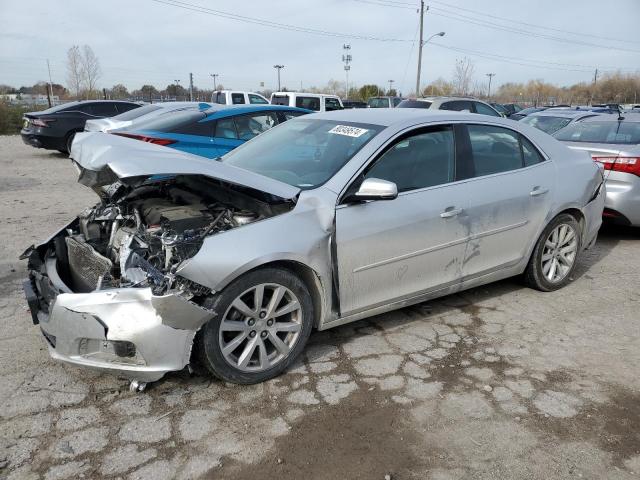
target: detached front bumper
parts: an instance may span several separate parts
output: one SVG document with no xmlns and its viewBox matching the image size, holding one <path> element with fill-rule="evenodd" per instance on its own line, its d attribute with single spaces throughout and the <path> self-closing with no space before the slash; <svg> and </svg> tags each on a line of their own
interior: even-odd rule
<svg viewBox="0 0 640 480">
<path fill-rule="evenodd" d="M 189 362 L 193 340 L 197 330 L 211 317 L 212 313 L 177 294 L 154 296 L 150 288 L 127 288 L 111 289 L 86 293 L 72 293 L 58 274 L 54 255 L 48 252 L 45 259 L 41 259 L 35 249 L 30 256 L 30 279 L 25 282 L 24 288 L 34 322 L 39 325 L 48 345 L 49 352 L 52 358 L 72 364 L 98 369 L 143 382 L 156 381 L 169 371 L 182 370 Z M 32 263 L 40 267 L 32 270 Z"/>
</svg>

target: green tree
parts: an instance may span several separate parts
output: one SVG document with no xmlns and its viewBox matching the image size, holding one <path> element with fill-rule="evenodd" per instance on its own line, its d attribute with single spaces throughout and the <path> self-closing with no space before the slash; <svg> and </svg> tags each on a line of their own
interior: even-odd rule
<svg viewBox="0 0 640 480">
<path fill-rule="evenodd" d="M 376 85 L 371 84 L 367 84 L 359 88 L 358 92 L 358 96 L 361 100 L 366 101 L 371 97 L 378 96 L 385 91 Z"/>
<path fill-rule="evenodd" d="M 120 99 L 127 98 L 130 96 L 128 89 L 122 84 L 116 84 L 111 88 L 111 92 L 112 98 L 116 99 Z"/>
</svg>

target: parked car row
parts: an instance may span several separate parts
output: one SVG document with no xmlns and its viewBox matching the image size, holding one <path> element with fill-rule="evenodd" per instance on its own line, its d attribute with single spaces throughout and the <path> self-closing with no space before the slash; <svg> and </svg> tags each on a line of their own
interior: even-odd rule
<svg viewBox="0 0 640 480">
<path fill-rule="evenodd" d="M 617 162 L 602 161 L 605 171 L 579 148 L 569 149 L 541 130 L 504 118 L 490 106 L 474 99 L 432 98 L 419 100 L 421 109 L 399 103 L 395 108 L 333 109 L 331 98 L 276 91 L 270 105 L 247 104 L 181 107 L 169 111 L 151 110 L 121 129 L 77 133 L 69 155 L 80 172 L 79 182 L 99 192 L 102 199 L 41 244 L 25 250 L 30 276 L 23 286 L 34 322 L 39 325 L 54 359 L 128 376 L 137 388 L 197 359 L 214 375 L 232 383 L 249 384 L 271 379 L 297 360 L 314 328 L 321 330 L 521 273 L 529 286 L 546 292 L 568 284 L 580 253 L 595 242 L 605 206 L 605 176 L 621 173 Z M 604 140 L 637 141 L 632 127 L 619 127 L 602 133 Z M 573 144 L 602 135 L 585 128 L 569 135 Z M 634 175 L 633 151 L 625 151 L 627 174 Z M 587 126 L 588 118 L 558 131 Z M 297 106 L 325 108 L 317 114 Z"/>
</svg>

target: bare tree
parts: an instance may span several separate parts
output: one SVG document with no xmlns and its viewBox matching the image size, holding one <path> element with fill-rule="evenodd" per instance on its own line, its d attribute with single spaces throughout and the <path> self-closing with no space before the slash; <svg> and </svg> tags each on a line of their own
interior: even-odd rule
<svg viewBox="0 0 640 480">
<path fill-rule="evenodd" d="M 67 79 L 68 87 L 77 99 L 79 97 L 82 89 L 84 76 L 83 69 L 83 64 L 80 46 L 74 45 L 67 51 Z"/>
<path fill-rule="evenodd" d="M 101 69 L 100 64 L 91 47 L 87 45 L 84 45 L 82 51 L 82 65 L 84 85 L 86 90 L 90 93 L 96 89 L 97 82 L 101 75 Z"/>
<path fill-rule="evenodd" d="M 456 60 L 456 63 L 454 71 L 453 83 L 458 94 L 467 95 L 469 92 L 475 69 L 473 62 L 469 58 L 465 57 L 460 60 Z"/>
</svg>

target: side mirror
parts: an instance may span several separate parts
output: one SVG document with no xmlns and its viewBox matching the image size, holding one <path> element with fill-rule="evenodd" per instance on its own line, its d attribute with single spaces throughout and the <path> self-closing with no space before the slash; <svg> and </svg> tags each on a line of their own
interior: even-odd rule
<svg viewBox="0 0 640 480">
<path fill-rule="evenodd" d="M 345 198 L 345 203 L 354 202 L 358 202 L 370 200 L 391 200 L 397 198 L 398 194 L 397 187 L 395 183 L 385 180 L 374 178 L 367 178 L 362 183 L 357 191 Z"/>
</svg>

